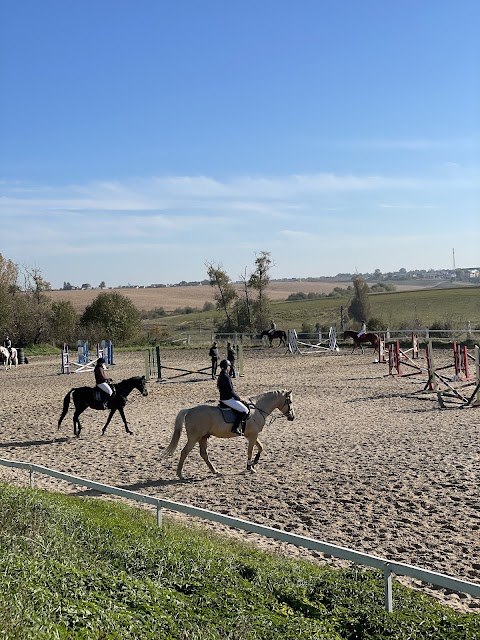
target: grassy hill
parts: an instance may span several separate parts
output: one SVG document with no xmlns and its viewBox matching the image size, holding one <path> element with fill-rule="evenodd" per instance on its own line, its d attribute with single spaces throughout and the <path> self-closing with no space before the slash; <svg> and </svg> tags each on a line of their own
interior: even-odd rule
<svg viewBox="0 0 480 640">
<path fill-rule="evenodd" d="M 435 323 L 439 323 L 445 328 L 464 328 L 469 319 L 473 328 L 480 327 L 480 287 L 429 289 L 370 294 L 372 316 L 380 320 L 383 326 L 393 329 L 419 327 L 431 327 Z M 326 328 L 332 325 L 340 326 L 340 307 L 347 309 L 350 299 L 339 297 L 287 302 L 283 301 L 272 301 L 271 308 L 278 328 L 300 328 L 304 322 L 314 328 L 317 323 Z M 195 334 L 212 331 L 219 313 L 215 311 L 172 316 L 146 321 L 145 325 L 152 330 L 181 333 Z"/>
<path fill-rule="evenodd" d="M 379 573 L 355 568 L 339 571 L 264 553 L 192 527 L 186 528 L 167 522 L 159 529 L 153 516 L 145 511 L 97 499 L 82 499 L 0 485 L 0 601 L 1 637 L 20 640 L 43 639 L 94 639 L 239 640 L 355 640 L 390 638 L 400 640 L 472 640 L 480 638 L 480 615 L 458 613 L 398 584 L 394 585 L 394 613 L 388 615 L 383 608 L 383 578 Z"/>
</svg>

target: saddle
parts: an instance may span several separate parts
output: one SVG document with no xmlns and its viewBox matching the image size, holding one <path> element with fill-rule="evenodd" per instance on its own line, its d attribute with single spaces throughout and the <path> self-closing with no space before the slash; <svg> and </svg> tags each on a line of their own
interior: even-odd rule
<svg viewBox="0 0 480 640">
<path fill-rule="evenodd" d="M 217 405 L 221 412 L 225 423 L 229 424 L 233 424 L 236 420 L 236 416 L 240 413 L 234 410 L 226 405 L 225 406 L 221 400 L 218 405 Z M 250 409 L 251 408 L 247 407 L 248 411 L 244 420 L 245 424 L 250 416 Z M 244 415 L 243 413 L 240 415 Z"/>
<path fill-rule="evenodd" d="M 101 404 L 103 409 L 112 407 L 110 401 L 114 399 L 116 395 L 115 387 L 113 389 L 113 393 L 111 396 L 98 387 L 96 386 L 93 390 L 93 394 L 94 400 Z"/>
</svg>

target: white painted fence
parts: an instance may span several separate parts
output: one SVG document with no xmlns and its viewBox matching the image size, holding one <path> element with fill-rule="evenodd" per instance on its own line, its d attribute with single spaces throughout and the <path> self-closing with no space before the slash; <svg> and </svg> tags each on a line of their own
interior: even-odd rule
<svg viewBox="0 0 480 640">
<path fill-rule="evenodd" d="M 385 607 L 388 612 L 393 612 L 392 589 L 392 574 L 406 576 L 455 591 L 469 594 L 475 597 L 480 597 L 480 584 L 469 582 L 407 564 L 396 562 L 372 555 L 298 535 L 204 509 L 107 485 L 33 464 L 4 459 L 0 458 L 0 464 L 6 467 L 29 470 L 30 485 L 33 489 L 35 473 L 46 475 L 77 485 L 85 486 L 103 493 L 117 496 L 156 507 L 158 526 L 162 525 L 162 509 L 178 512 L 223 524 L 227 526 L 281 541 L 300 547 L 321 552 L 334 557 L 383 571 L 384 579 L 384 599 Z"/>
</svg>

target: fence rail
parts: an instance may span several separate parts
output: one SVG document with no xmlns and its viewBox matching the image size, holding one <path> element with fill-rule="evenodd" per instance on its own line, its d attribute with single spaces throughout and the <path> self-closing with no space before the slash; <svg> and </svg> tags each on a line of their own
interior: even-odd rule
<svg viewBox="0 0 480 640">
<path fill-rule="evenodd" d="M 34 464 L 0 458 L 0 464 L 6 467 L 27 470 L 29 474 L 30 487 L 34 488 L 34 478 L 36 473 L 53 477 L 75 485 L 85 486 L 105 494 L 110 494 L 156 507 L 158 525 L 162 526 L 162 509 L 173 511 L 226 525 L 230 527 L 257 534 L 300 547 L 321 552 L 335 557 L 382 571 L 384 578 L 384 608 L 389 612 L 393 612 L 392 585 L 392 575 L 396 574 L 420 580 L 424 582 L 471 595 L 480 598 L 480 584 L 470 582 L 451 577 L 447 575 L 379 557 L 288 532 L 182 503 L 167 500 L 100 483 L 38 465 Z"/>
</svg>

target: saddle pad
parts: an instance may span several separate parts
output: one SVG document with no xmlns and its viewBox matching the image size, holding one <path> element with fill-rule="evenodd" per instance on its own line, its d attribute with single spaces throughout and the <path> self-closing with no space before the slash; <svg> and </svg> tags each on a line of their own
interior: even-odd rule
<svg viewBox="0 0 480 640">
<path fill-rule="evenodd" d="M 233 424 L 235 420 L 235 414 L 232 409 L 229 408 L 221 405 L 218 406 L 222 414 L 223 418 L 226 423 L 230 423 Z"/>
</svg>

